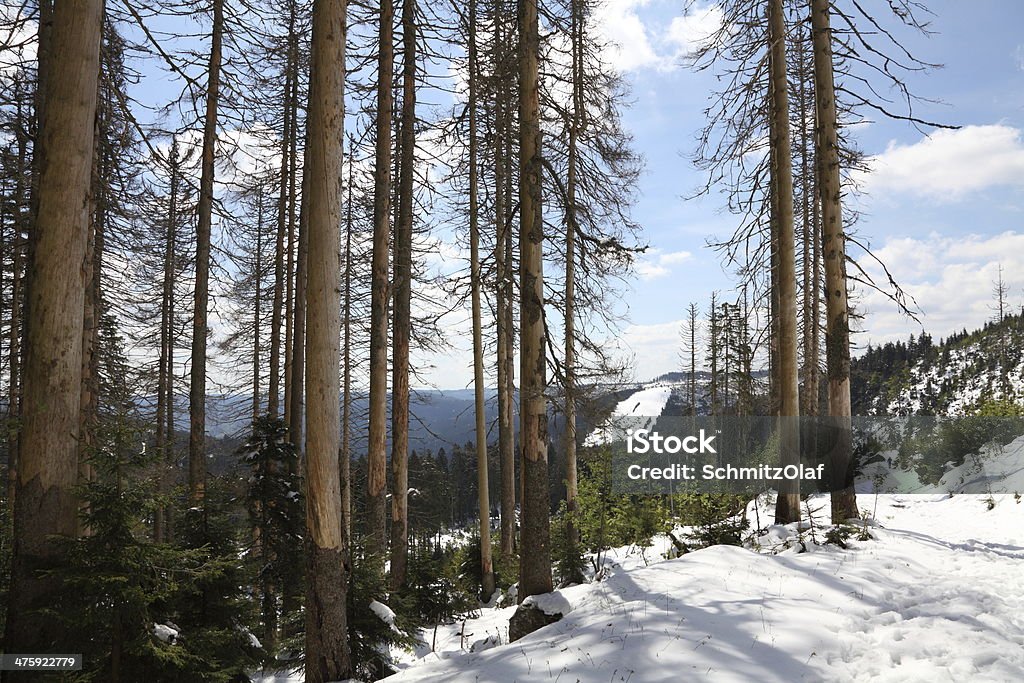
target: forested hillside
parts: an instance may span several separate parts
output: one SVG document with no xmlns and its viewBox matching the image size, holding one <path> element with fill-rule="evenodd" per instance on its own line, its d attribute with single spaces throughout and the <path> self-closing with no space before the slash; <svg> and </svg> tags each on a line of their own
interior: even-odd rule
<svg viewBox="0 0 1024 683">
<path fill-rule="evenodd" d="M 983 328 L 969 333 L 966 329 L 937 341 L 924 332 L 917 336 L 911 335 L 906 342 L 892 342 L 869 348 L 852 362 L 851 371 L 854 412 L 859 415 L 956 415 L 969 414 L 987 403 L 1001 401 L 1018 404 L 1024 403 L 1024 311 L 987 323 Z"/>
</svg>

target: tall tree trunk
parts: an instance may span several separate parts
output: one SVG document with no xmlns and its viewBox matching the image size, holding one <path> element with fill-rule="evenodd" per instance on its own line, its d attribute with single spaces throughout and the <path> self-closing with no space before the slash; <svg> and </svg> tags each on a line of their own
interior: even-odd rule
<svg viewBox="0 0 1024 683">
<path fill-rule="evenodd" d="M 260 392 L 261 384 L 261 327 L 262 289 L 263 217 L 263 197 L 261 186 L 257 207 L 256 244 L 255 256 L 253 260 L 254 272 L 254 309 L 253 313 L 252 392 L 251 420 L 254 425 L 260 416 L 261 400 Z"/>
<path fill-rule="evenodd" d="M 510 375 L 514 372 L 514 355 L 512 347 L 512 256 L 510 248 L 511 230 L 508 206 L 512 203 L 508 190 L 512 174 L 509 168 L 511 161 L 507 148 L 511 131 L 509 125 L 509 104 L 505 98 L 503 59 L 504 39 L 501 0 L 496 0 L 494 9 L 495 23 L 494 49 L 496 54 L 494 68 L 499 73 L 496 79 L 494 155 L 496 307 L 497 363 L 498 442 L 501 477 L 501 517 L 500 544 L 502 555 L 507 558 L 514 552 L 516 527 L 516 461 L 513 423 L 514 383 Z"/>
<path fill-rule="evenodd" d="M 22 310 L 23 286 L 22 272 L 24 268 L 24 237 L 26 226 L 26 200 L 25 173 L 27 162 L 27 123 L 22 109 L 19 87 L 17 114 L 18 171 L 15 189 L 14 212 L 14 233 L 12 244 L 11 309 L 10 313 L 8 361 L 9 365 L 8 388 L 8 439 L 7 505 L 9 524 L 13 525 L 13 513 L 15 505 L 19 456 L 21 370 Z"/>
<path fill-rule="evenodd" d="M 46 112 L 39 139 L 38 208 L 32 264 L 33 273 L 25 366 L 20 465 L 18 472 L 12 569 L 5 637 L 5 652 L 52 652 L 59 643 L 72 642 L 60 621 L 43 616 L 38 610 L 52 607 L 62 587 L 59 578 L 39 572 L 57 569 L 67 561 L 62 541 L 75 536 L 77 507 L 74 489 L 77 478 L 83 319 L 85 284 L 79 264 L 84 262 L 89 221 L 88 200 L 92 165 L 103 4 L 83 0 L 58 3 L 51 16 L 52 62 L 41 99 Z M 8 680 L 35 680 L 31 672 L 9 672 Z"/>
<path fill-rule="evenodd" d="M 803 353 L 801 413 L 805 415 L 816 415 L 817 390 L 813 385 L 813 369 L 818 363 L 813 351 L 813 340 L 817 330 L 816 320 L 813 316 L 813 299 L 819 295 L 813 287 L 811 274 L 815 266 L 811 252 L 813 242 L 812 213 L 814 209 L 813 190 L 815 186 L 810 141 L 814 130 L 808 130 L 807 82 L 806 35 L 801 32 L 796 41 L 797 48 L 798 86 L 799 145 L 801 161 L 800 174 L 801 178 L 802 266 L 801 272 L 803 293 L 802 310 L 804 324 L 802 341 Z"/>
<path fill-rule="evenodd" d="M 477 121 L 478 87 L 477 0 L 470 0 L 468 16 L 468 64 L 469 70 L 468 89 L 469 147 L 469 217 L 471 276 L 471 298 L 473 339 L 475 440 L 478 481 L 478 504 L 481 559 L 481 600 L 488 601 L 496 590 L 491 548 L 487 434 L 485 407 L 482 318 L 481 313 L 481 269 L 479 248 L 478 151 L 478 125 Z"/>
<path fill-rule="evenodd" d="M 286 63 L 285 92 L 283 111 L 283 128 L 282 133 L 277 225 L 275 240 L 274 263 L 274 281 L 270 337 L 270 359 L 267 411 L 271 418 L 276 418 L 279 412 L 281 369 L 281 334 L 284 292 L 285 288 L 285 259 L 286 237 L 289 233 L 288 208 L 289 195 L 288 188 L 295 170 L 291 165 L 290 147 L 294 134 L 295 122 L 291 99 L 293 70 L 290 48 Z M 295 13 L 292 5 L 289 20 L 289 38 L 294 29 Z"/>
<path fill-rule="evenodd" d="M 538 68 L 539 52 L 538 0 L 521 0 L 520 5 L 519 106 L 520 128 L 520 329 L 521 387 L 520 438 L 523 457 L 522 546 L 520 552 L 520 574 L 519 599 L 552 591 L 549 518 L 550 508 L 547 462 L 547 418 L 545 333 L 543 273 L 543 228 L 541 178 L 542 174 Z"/>
<path fill-rule="evenodd" d="M 342 530 L 346 550 L 348 550 L 352 535 L 351 439 L 351 425 L 352 377 L 351 356 L 352 343 L 351 332 L 352 304 L 352 244 L 353 222 L 354 159 L 355 146 L 353 138 L 349 138 L 349 154 L 345 230 L 345 247 L 343 303 L 343 348 L 342 353 L 343 375 L 342 431 L 340 461 L 341 494 L 342 500 Z"/>
<path fill-rule="evenodd" d="M 304 392 L 306 307 L 307 301 L 308 227 L 304 221 L 300 220 L 297 227 L 297 245 L 294 292 L 294 303 L 292 313 L 292 326 L 293 330 L 291 350 L 291 382 L 287 396 L 289 403 L 286 412 L 290 437 L 293 443 L 298 444 L 302 442 Z"/>
<path fill-rule="evenodd" d="M 289 223 L 286 239 L 285 279 L 283 311 L 284 327 L 284 338 L 281 351 L 283 358 L 283 403 L 285 411 L 284 420 L 286 424 L 290 424 L 291 391 L 294 379 L 292 364 L 292 351 L 294 344 L 294 310 L 293 312 L 295 283 L 297 235 L 294 224 Z M 300 217 L 300 226 L 302 221 Z"/>
<path fill-rule="evenodd" d="M 778 210 L 778 275 L 779 309 L 774 312 L 778 321 L 779 345 L 779 390 L 781 426 L 780 441 L 781 454 L 780 465 L 799 464 L 799 391 L 794 220 L 792 167 L 784 13 L 781 0 L 769 0 L 769 33 L 772 105 L 771 138 L 774 151 L 775 200 Z M 800 519 L 799 480 L 784 480 L 780 485 L 776 508 L 776 523 L 796 522 Z"/>
<path fill-rule="evenodd" d="M 832 521 L 839 522 L 857 516 L 856 497 L 851 483 L 847 484 L 846 472 L 852 455 L 850 372 L 850 336 L 849 332 L 845 237 L 842 218 L 840 165 L 838 143 L 838 132 L 830 22 L 830 8 L 828 0 L 811 0 L 815 79 L 819 183 L 823 228 L 822 246 L 825 264 L 826 354 L 829 414 L 839 428 L 840 439 L 834 448 L 832 460 L 833 481 L 832 504 Z"/>
<path fill-rule="evenodd" d="M 188 479 L 189 503 L 191 508 L 201 508 L 205 525 L 206 456 L 205 449 L 206 415 L 206 383 L 210 263 L 215 154 L 224 20 L 222 0 L 213 0 L 213 21 L 207 85 L 198 209 L 197 240 L 191 369 L 190 404 L 189 475 Z"/>
<path fill-rule="evenodd" d="M 367 509 L 367 553 L 383 570 L 383 561 L 386 550 L 386 483 L 387 347 L 389 284 L 388 277 L 391 207 L 391 134 L 393 111 L 393 4 L 381 1 L 379 17 L 379 40 L 374 181 L 374 222 L 372 244 L 371 285 L 370 360 Z"/>
<path fill-rule="evenodd" d="M 583 112 L 582 79 L 583 22 L 581 14 L 580 0 L 571 0 L 571 50 L 573 98 L 568 150 L 566 242 L 565 263 L 565 355 L 564 359 L 566 432 L 565 436 L 566 476 L 566 509 L 567 513 L 566 542 L 571 554 L 577 553 L 578 533 L 575 521 L 576 501 L 578 494 L 577 459 L 576 358 L 575 342 L 576 306 L 575 295 L 575 259 L 577 211 L 576 200 L 577 187 L 578 143 Z M 571 577 L 577 583 L 581 577 Z"/>
<path fill-rule="evenodd" d="M 94 473 L 91 459 L 96 445 L 95 434 L 99 413 L 99 328 L 103 307 L 101 282 L 107 215 L 107 191 L 110 181 L 110 155 L 107 120 L 110 104 L 104 101 L 105 90 L 103 82 L 105 72 L 104 51 L 101 38 L 101 73 L 97 98 L 92 185 L 90 196 L 91 219 L 87 239 L 84 273 L 86 288 L 83 316 L 82 350 L 82 369 L 79 441 L 79 485 L 93 480 Z M 91 532 L 82 520 L 88 509 L 88 504 L 84 502 L 80 506 L 79 535 L 87 535 Z"/>
<path fill-rule="evenodd" d="M 404 586 L 408 557 L 408 467 L 409 433 L 409 362 L 411 327 L 412 250 L 416 107 L 417 33 L 415 0 L 402 0 L 403 75 L 399 154 L 398 205 L 394 249 L 394 294 L 392 408 L 392 439 L 391 462 L 392 470 L 391 585 L 393 591 Z"/>
<path fill-rule="evenodd" d="M 351 674 L 346 621 L 347 559 L 343 542 L 340 480 L 338 468 L 339 436 L 340 244 L 344 124 L 344 105 L 346 0 L 314 0 L 307 158 L 309 162 L 308 237 L 310 255 L 307 276 L 308 317 L 306 365 L 307 406 L 306 455 L 306 638 L 305 671 L 307 682 L 320 683 L 348 678 Z"/>
<path fill-rule="evenodd" d="M 163 499 L 170 492 L 171 456 L 169 445 L 171 435 L 173 403 L 172 398 L 173 368 L 172 361 L 174 340 L 172 318 L 174 275 L 174 251 L 177 221 L 178 165 L 179 161 L 177 140 L 173 139 L 169 154 L 168 165 L 170 180 L 168 204 L 168 214 L 166 220 L 161 298 L 161 319 L 160 326 L 161 348 L 158 366 L 156 421 L 156 446 L 159 460 L 158 493 Z M 170 514 L 169 506 L 161 505 L 154 515 L 154 539 L 158 544 L 169 540 Z"/>
</svg>

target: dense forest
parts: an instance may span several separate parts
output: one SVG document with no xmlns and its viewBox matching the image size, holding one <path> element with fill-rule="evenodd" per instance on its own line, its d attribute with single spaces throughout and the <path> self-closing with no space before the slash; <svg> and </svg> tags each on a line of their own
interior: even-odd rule
<svg viewBox="0 0 1024 683">
<path fill-rule="evenodd" d="M 454 2 L 349 3 L 344 0 L 8 0 L 0 14 L 0 381 L 6 483 L 0 529 L 4 653 L 80 653 L 83 666 L 58 680 L 240 681 L 263 671 L 298 671 L 311 683 L 393 674 L 391 654 L 489 605 L 517 606 L 508 633 L 513 641 L 557 619 L 537 599 L 559 587 L 600 579 L 599 558 L 611 546 L 641 544 L 685 518 L 704 532 L 676 542 L 678 551 L 737 540 L 744 501 L 706 496 L 619 496 L 611 492 L 608 454 L 585 438 L 623 396 L 631 368 L 611 344 L 626 320 L 616 299 L 649 244 L 632 211 L 643 163 L 621 118 L 632 97 L 627 82 L 608 62 L 594 20 L 597 0 L 461 0 Z M 906 75 L 930 66 L 901 46 L 902 32 L 927 33 L 924 2 L 899 0 L 868 7 L 844 0 L 722 0 L 720 24 L 685 61 L 691 69 L 719 74 L 692 157 L 707 179 L 697 194 L 719 193 L 736 231 L 712 245 L 737 287 L 686 310 L 680 368 L 688 384 L 665 414 L 832 416 L 840 423 L 897 393 L 896 380 L 979 342 L 965 333 L 936 346 L 929 337 L 869 349 L 851 366 L 852 291 L 873 287 L 911 315 L 914 307 L 891 275 L 877 283 L 863 265 L 875 257 L 852 230 L 859 216 L 845 204 L 866 169 L 853 130 L 870 116 L 889 117 L 931 130 L 944 124 L 918 119 Z M 441 447 L 417 447 L 416 389 L 432 355 L 459 335 L 472 341 L 472 440 Z M 1021 355 L 1021 317 L 1003 311 L 983 339 L 1005 358 Z M 776 524 L 799 523 L 811 513 L 797 483 L 785 482 L 773 501 Z M 837 524 L 860 516 L 851 481 L 831 493 L 828 516 Z M 783 419 L 778 436 L 782 464 L 798 463 L 801 433 Z M 928 387 L 932 411 L 960 388 Z M 839 463 L 853 456 L 851 429 L 840 430 Z M 33 672 L 7 671 L 4 680 L 39 680 Z"/>
</svg>

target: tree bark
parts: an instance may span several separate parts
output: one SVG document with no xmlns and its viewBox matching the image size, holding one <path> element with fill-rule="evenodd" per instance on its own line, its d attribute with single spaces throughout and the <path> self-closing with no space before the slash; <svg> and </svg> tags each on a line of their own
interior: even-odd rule
<svg viewBox="0 0 1024 683">
<path fill-rule="evenodd" d="M 160 369 L 158 373 L 158 398 L 156 438 L 160 465 L 160 472 L 157 484 L 159 493 L 165 498 L 170 492 L 175 465 L 174 442 L 174 374 L 175 314 L 176 253 L 178 221 L 178 207 L 180 188 L 180 160 L 178 143 L 173 139 L 168 161 L 169 183 L 168 213 L 166 220 L 162 289 Z M 171 541 L 173 534 L 172 506 L 162 504 L 155 516 L 154 537 L 158 543 Z"/>
<path fill-rule="evenodd" d="M 57 3 L 52 12 L 51 65 L 42 96 L 45 112 L 39 136 L 39 164 L 38 205 L 29 310 L 32 317 L 26 341 L 20 466 L 18 472 L 12 569 L 5 637 L 6 652 L 53 652 L 71 640 L 60 622 L 35 611 L 52 606 L 62 586 L 57 578 L 39 572 L 59 568 L 66 560 L 60 540 L 75 536 L 77 506 L 74 489 L 77 478 L 80 393 L 85 282 L 82 270 L 87 240 L 90 179 L 92 165 L 103 4 L 84 0 Z M 8 680 L 35 680 L 31 672 L 9 672 Z"/>
<path fill-rule="evenodd" d="M 404 585 L 408 558 L 408 516 L 409 378 L 410 366 L 412 249 L 415 154 L 417 39 L 416 0 L 404 0 L 402 6 L 403 71 L 398 194 L 398 205 L 394 249 L 394 294 L 392 408 L 392 444 L 391 455 L 392 477 L 391 551 L 390 580 L 392 590 L 398 590 Z"/>
<path fill-rule="evenodd" d="M 471 297 L 473 340 L 475 441 L 478 481 L 478 505 L 481 560 L 481 599 L 486 602 L 494 595 L 495 587 L 490 535 L 490 515 L 487 434 L 485 411 L 482 317 L 481 312 L 481 271 L 479 247 L 478 150 L 478 125 L 477 121 L 478 89 L 477 0 L 470 0 L 468 23 L 468 65 L 469 171 L 469 215 L 471 278 Z"/>
<path fill-rule="evenodd" d="M 345 245 L 343 311 L 343 349 L 342 353 L 343 377 L 342 430 L 340 460 L 341 493 L 342 501 L 342 529 L 346 552 L 350 547 L 352 531 L 351 449 L 350 445 L 351 425 L 352 376 L 351 357 L 352 342 L 351 331 L 352 303 L 352 244 L 353 222 L 354 154 L 355 146 L 353 140 L 350 136 L 345 229 Z"/>
<path fill-rule="evenodd" d="M 27 163 L 27 127 L 19 95 L 17 111 L 17 122 L 18 172 L 15 189 L 14 214 L 14 234 L 12 246 L 11 304 L 9 334 L 8 420 L 9 424 L 8 438 L 7 507 L 10 525 L 13 530 L 13 512 L 15 508 L 19 454 L 19 446 L 21 395 L 22 313 L 24 254 L 25 247 L 26 217 L 25 205 L 26 201 L 25 174 Z"/>
<path fill-rule="evenodd" d="M 367 554 L 382 570 L 386 543 L 386 485 L 387 347 L 389 283 L 388 279 L 391 207 L 391 135 L 393 111 L 393 4 L 381 1 L 379 17 L 379 40 L 374 183 L 374 222 L 372 244 L 371 285 L 370 360 L 367 508 Z"/>
<path fill-rule="evenodd" d="M 778 211 L 778 271 L 779 309 L 774 312 L 778 321 L 779 342 L 778 346 L 780 417 L 780 465 L 799 464 L 799 387 L 794 218 L 792 165 L 784 17 L 782 0 L 769 0 L 769 33 L 772 105 L 771 110 L 771 139 L 774 151 L 775 200 Z M 776 509 L 776 523 L 796 522 L 800 519 L 799 480 L 784 480 L 780 485 Z"/>
<path fill-rule="evenodd" d="M 523 457 L 522 545 L 520 553 L 520 570 L 519 601 L 530 595 L 550 592 L 552 588 L 549 517 L 550 505 L 548 489 L 546 371 L 543 273 L 543 231 L 541 173 L 541 138 L 539 100 L 539 33 L 537 0 L 522 0 L 520 4 L 519 105 L 520 129 L 520 329 L 521 387 L 520 438 Z"/>
<path fill-rule="evenodd" d="M 289 182 L 295 171 L 291 166 L 290 144 L 295 133 L 294 116 L 291 104 L 291 93 L 293 73 L 291 51 L 289 50 L 286 66 L 282 132 L 278 206 L 278 219 L 275 237 L 274 266 L 274 281 L 270 336 L 270 359 L 267 411 L 270 417 L 276 418 L 279 412 L 281 371 L 281 335 L 283 304 L 285 284 L 285 260 L 286 238 L 289 231 L 288 214 Z M 295 19 L 293 5 L 289 19 L 289 33 L 293 32 Z"/>
<path fill-rule="evenodd" d="M 190 402 L 189 476 L 188 480 L 189 506 L 202 510 L 205 524 L 206 455 L 205 450 L 206 415 L 206 379 L 208 328 L 209 282 L 215 156 L 224 17 L 223 12 L 223 0 L 213 0 L 213 22 L 207 86 L 198 209 L 197 240 L 191 369 Z"/>
<path fill-rule="evenodd" d="M 565 349 L 564 362 L 565 384 L 564 392 L 566 427 L 565 441 L 566 509 L 567 514 L 566 531 L 566 541 L 570 553 L 575 553 L 578 542 L 578 533 L 575 521 L 576 501 L 578 493 L 577 460 L 577 411 L 576 407 L 575 292 L 575 255 L 577 214 L 576 197 L 577 187 L 578 141 L 583 110 L 582 75 L 583 24 L 579 5 L 581 0 L 571 0 L 571 58 L 573 98 L 572 112 L 569 132 L 567 180 L 566 184 L 567 202 L 565 269 Z"/>
<path fill-rule="evenodd" d="M 308 226 L 305 221 L 300 219 L 297 226 L 297 245 L 294 287 L 294 302 L 292 310 L 292 336 L 290 370 L 291 383 L 287 392 L 288 408 L 286 412 L 290 438 L 294 444 L 302 444 L 304 392 L 306 311 L 307 305 L 308 234 Z M 308 186 L 304 175 L 304 186 Z M 301 448 L 298 456 L 302 457 Z"/>
<path fill-rule="evenodd" d="M 261 187 L 257 208 L 256 243 L 256 249 L 253 261 L 254 269 L 254 284 L 255 288 L 254 297 L 253 325 L 252 382 L 252 396 L 251 419 L 254 426 L 260 415 L 261 401 L 260 391 L 261 385 L 261 379 L 260 350 L 262 293 L 263 211 L 263 200 Z"/>
<path fill-rule="evenodd" d="M 813 237 L 812 216 L 815 206 L 813 199 L 813 189 L 816 185 L 813 178 L 814 173 L 811 158 L 812 149 L 809 141 L 814 133 L 808 131 L 807 81 L 806 60 L 806 34 L 800 33 L 796 41 L 797 48 L 797 59 L 799 135 L 801 190 L 802 260 L 802 315 L 804 320 L 802 341 L 803 353 L 801 413 L 808 416 L 817 414 L 817 392 L 813 382 L 814 368 L 817 364 L 817 357 L 814 353 L 814 337 L 817 333 L 817 321 L 813 314 L 813 301 L 818 295 L 817 289 L 812 286 L 812 272 L 815 267 L 812 254 Z"/>
<path fill-rule="evenodd" d="M 345 679 L 352 675 L 346 624 L 347 562 L 343 540 L 340 480 L 338 468 L 339 436 L 340 244 L 343 158 L 346 19 L 346 0 L 314 0 L 307 159 L 309 163 L 308 235 L 310 255 L 307 277 L 308 312 L 306 382 L 308 388 L 306 446 L 306 642 L 305 671 L 307 681 L 318 683 Z"/>
<path fill-rule="evenodd" d="M 515 435 L 513 427 L 514 386 L 512 375 L 514 371 L 514 352 L 512 339 L 512 267 L 510 211 L 511 197 L 507 189 L 510 184 L 510 154 L 506 153 L 510 134 L 508 104 L 504 97 L 502 60 L 503 34 L 502 8 L 500 0 L 495 4 L 495 63 L 493 68 L 497 71 L 496 85 L 494 153 L 495 199 L 495 235 L 497 370 L 499 457 L 501 476 L 501 514 L 500 547 L 503 556 L 510 557 L 514 551 L 516 528 L 516 468 Z"/>
<path fill-rule="evenodd" d="M 840 522 L 857 516 L 856 496 L 846 474 L 852 454 L 850 374 L 850 354 L 845 237 L 842 218 L 840 165 L 838 143 L 838 117 L 836 108 L 829 0 L 811 0 L 815 78 L 819 188 L 822 213 L 822 247 L 825 269 L 826 333 L 826 363 L 827 367 L 829 416 L 838 429 L 839 441 L 835 447 L 831 463 L 833 475 L 831 505 L 833 522 Z"/>
</svg>

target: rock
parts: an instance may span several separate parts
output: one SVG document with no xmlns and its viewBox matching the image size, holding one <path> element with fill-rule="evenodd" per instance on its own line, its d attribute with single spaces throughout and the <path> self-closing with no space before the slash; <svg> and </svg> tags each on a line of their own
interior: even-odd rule
<svg viewBox="0 0 1024 683">
<path fill-rule="evenodd" d="M 547 614 L 533 604 L 520 604 L 509 621 L 509 641 L 513 642 L 545 626 L 559 621 L 563 615 L 559 613 L 553 614 Z"/>
</svg>

